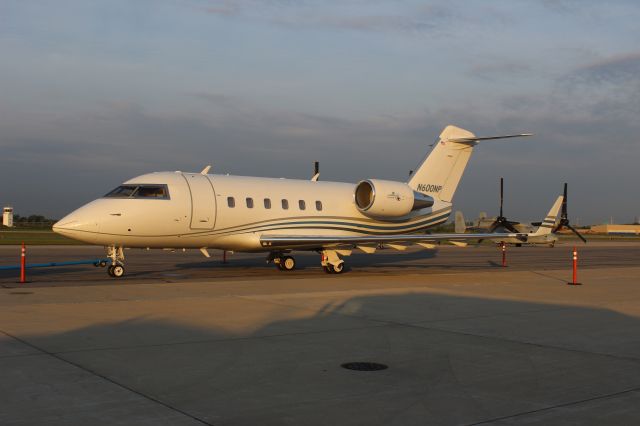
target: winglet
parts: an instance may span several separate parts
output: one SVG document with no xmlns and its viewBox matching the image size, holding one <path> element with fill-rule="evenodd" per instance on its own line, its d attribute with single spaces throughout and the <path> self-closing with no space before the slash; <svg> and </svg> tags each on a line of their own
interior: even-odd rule
<svg viewBox="0 0 640 426">
<path fill-rule="evenodd" d="M 199 173 L 203 175 L 204 175 L 208 174 L 209 170 L 210 172 L 211 166 L 212 165 L 208 165 Z"/>
</svg>

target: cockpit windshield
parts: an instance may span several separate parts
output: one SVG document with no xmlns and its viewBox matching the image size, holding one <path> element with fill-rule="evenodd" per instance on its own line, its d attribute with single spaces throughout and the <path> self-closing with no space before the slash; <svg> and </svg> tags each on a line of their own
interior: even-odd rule
<svg viewBox="0 0 640 426">
<path fill-rule="evenodd" d="M 169 199 L 168 189 L 167 185 L 162 185 L 144 184 L 138 185 L 132 184 L 134 185 L 122 185 L 116 188 L 105 195 L 104 198 L 125 198 L 148 199 Z"/>
</svg>

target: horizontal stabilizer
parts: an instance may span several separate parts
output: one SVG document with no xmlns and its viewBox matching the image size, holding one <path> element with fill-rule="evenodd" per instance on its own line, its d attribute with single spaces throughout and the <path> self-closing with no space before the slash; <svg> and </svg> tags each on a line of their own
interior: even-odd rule
<svg viewBox="0 0 640 426">
<path fill-rule="evenodd" d="M 517 134 L 498 136 L 484 137 L 472 137 L 452 138 L 447 140 L 451 142 L 464 143 L 470 143 L 487 140 L 507 139 L 508 138 L 525 137 L 532 136 L 532 133 L 523 133 Z"/>
</svg>

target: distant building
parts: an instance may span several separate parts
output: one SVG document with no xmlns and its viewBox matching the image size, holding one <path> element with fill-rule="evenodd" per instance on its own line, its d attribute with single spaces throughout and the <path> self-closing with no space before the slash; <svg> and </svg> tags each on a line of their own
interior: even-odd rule
<svg viewBox="0 0 640 426">
<path fill-rule="evenodd" d="M 596 225 L 591 227 L 591 232 L 596 233 L 616 235 L 640 235 L 640 225 L 636 224 L 627 225 L 611 224 L 604 224 L 602 225 Z"/>
<path fill-rule="evenodd" d="M 14 226 L 13 219 L 13 207 L 4 207 L 3 210 L 3 225 L 7 227 L 12 227 Z"/>
</svg>

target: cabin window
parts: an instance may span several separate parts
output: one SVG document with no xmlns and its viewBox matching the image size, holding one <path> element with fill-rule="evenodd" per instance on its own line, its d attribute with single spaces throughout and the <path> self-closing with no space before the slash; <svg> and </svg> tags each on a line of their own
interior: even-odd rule
<svg viewBox="0 0 640 426">
<path fill-rule="evenodd" d="M 301 210 L 305 210 L 306 208 L 306 204 L 304 200 L 299 200 L 299 209 Z"/>
<path fill-rule="evenodd" d="M 109 198 L 132 198 L 155 199 L 169 199 L 168 186 L 161 184 L 156 185 L 150 184 L 146 184 L 142 185 L 122 185 L 106 194 L 104 197 Z"/>
<path fill-rule="evenodd" d="M 271 209 L 271 200 L 269 198 L 265 198 L 264 201 L 264 205 L 265 209 Z"/>
<path fill-rule="evenodd" d="M 317 201 L 315 202 L 316 210 L 318 211 L 322 211 L 323 209 L 322 203 L 321 201 Z"/>
<path fill-rule="evenodd" d="M 235 201 L 234 197 L 227 197 L 227 199 L 228 207 L 232 208 L 235 207 Z"/>
<path fill-rule="evenodd" d="M 248 197 L 247 199 L 246 197 L 246 204 L 247 208 L 252 208 L 254 207 L 254 203 L 252 198 Z"/>
<path fill-rule="evenodd" d="M 290 207 L 289 206 L 288 200 L 284 199 L 283 198 L 281 202 L 282 204 L 282 209 L 286 210 Z"/>
</svg>

